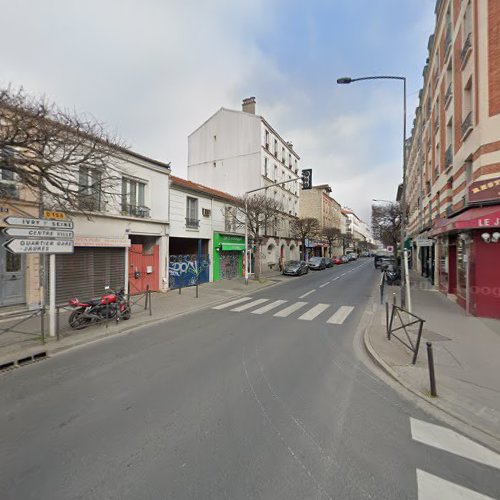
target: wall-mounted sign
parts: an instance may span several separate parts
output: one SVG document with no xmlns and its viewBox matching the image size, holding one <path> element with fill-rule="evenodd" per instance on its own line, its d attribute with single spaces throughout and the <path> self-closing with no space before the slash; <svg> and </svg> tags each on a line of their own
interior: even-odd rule
<svg viewBox="0 0 500 500">
<path fill-rule="evenodd" d="M 118 238 L 87 237 L 86 237 L 77 236 L 74 241 L 76 246 L 81 247 L 130 247 L 131 243 L 129 239 L 125 238 L 122 239 Z"/>
<path fill-rule="evenodd" d="M 68 221 L 52 220 L 23 217 L 8 216 L 4 220 L 4 222 L 9 225 L 13 225 L 35 227 L 49 228 L 62 229 L 73 229 L 73 221 Z"/>
<path fill-rule="evenodd" d="M 418 238 L 417 237 L 416 242 L 417 247 L 429 247 L 433 246 L 434 242 L 432 239 L 424 238 Z"/>
<path fill-rule="evenodd" d="M 472 203 L 490 201 L 496 200 L 500 200 L 500 177 L 495 178 L 481 181 L 472 182 L 468 189 L 468 201 Z"/>
<path fill-rule="evenodd" d="M 43 217 L 47 219 L 63 220 L 67 219 L 65 213 L 61 212 L 45 210 L 43 212 Z"/>
<path fill-rule="evenodd" d="M 53 238 L 72 239 L 74 235 L 73 231 L 69 230 L 60 230 L 52 229 L 20 227 L 10 227 L 4 229 L 3 233 L 9 236 L 17 237 L 32 238 Z"/>
<path fill-rule="evenodd" d="M 9 213 L 9 209 L 8 207 L 4 207 L 0 206 L 0 213 Z"/>
</svg>

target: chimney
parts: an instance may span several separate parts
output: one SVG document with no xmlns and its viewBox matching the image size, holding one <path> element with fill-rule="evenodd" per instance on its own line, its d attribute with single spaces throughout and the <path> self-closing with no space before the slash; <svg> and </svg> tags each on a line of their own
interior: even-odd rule
<svg viewBox="0 0 500 500">
<path fill-rule="evenodd" d="M 256 102 L 256 101 L 255 97 L 250 97 L 243 99 L 242 106 L 242 111 L 247 113 L 254 114 L 255 114 Z"/>
</svg>

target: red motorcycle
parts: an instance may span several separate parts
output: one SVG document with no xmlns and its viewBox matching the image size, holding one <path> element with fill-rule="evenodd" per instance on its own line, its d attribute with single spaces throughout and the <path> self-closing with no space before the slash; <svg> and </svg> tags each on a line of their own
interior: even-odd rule
<svg viewBox="0 0 500 500">
<path fill-rule="evenodd" d="M 130 319 L 131 313 L 130 307 L 126 298 L 124 288 L 117 292 L 113 291 L 109 286 L 104 287 L 106 291 L 101 297 L 84 302 L 79 301 L 77 297 L 70 299 L 69 303 L 74 309 L 69 318 L 69 324 L 71 328 L 77 330 L 85 328 L 92 324 L 100 322 L 107 319 L 126 320 Z"/>
</svg>

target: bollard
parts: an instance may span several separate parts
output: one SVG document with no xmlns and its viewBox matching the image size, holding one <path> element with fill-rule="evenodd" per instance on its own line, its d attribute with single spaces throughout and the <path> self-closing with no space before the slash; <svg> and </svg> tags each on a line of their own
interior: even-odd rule
<svg viewBox="0 0 500 500">
<path fill-rule="evenodd" d="M 59 342 L 60 338 L 60 306 L 56 306 L 56 338 Z"/>
<path fill-rule="evenodd" d="M 389 329 L 389 303 L 387 302 L 385 303 L 386 315 L 386 334 L 388 339 L 390 340 Z"/>
<path fill-rule="evenodd" d="M 108 328 L 109 316 L 109 302 L 108 298 L 105 299 L 106 307 L 106 328 Z"/>
<path fill-rule="evenodd" d="M 151 298 L 152 300 L 151 292 L 152 294 L 151 290 L 148 291 L 149 295 L 149 301 L 148 299 L 149 310 L 149 316 L 152 316 L 152 305 Z"/>
<path fill-rule="evenodd" d="M 181 285 L 179 285 L 179 295 L 181 295 Z"/>
<path fill-rule="evenodd" d="M 42 344 L 45 344 L 45 327 L 44 323 L 45 309 L 46 308 L 42 307 L 40 312 L 41 320 L 41 338 Z"/>
<path fill-rule="evenodd" d="M 199 298 L 198 289 L 198 283 L 196 283 L 196 298 Z"/>
<path fill-rule="evenodd" d="M 428 365 L 429 369 L 430 384 L 430 388 L 431 396 L 433 397 L 437 397 L 436 382 L 435 378 L 434 363 L 433 356 L 432 343 L 430 342 L 426 342 L 427 348 Z"/>
<path fill-rule="evenodd" d="M 149 285 L 147 285 L 146 288 L 145 302 L 145 306 L 144 309 L 147 310 L 148 308 L 148 301 L 150 297 L 149 296 Z"/>
</svg>

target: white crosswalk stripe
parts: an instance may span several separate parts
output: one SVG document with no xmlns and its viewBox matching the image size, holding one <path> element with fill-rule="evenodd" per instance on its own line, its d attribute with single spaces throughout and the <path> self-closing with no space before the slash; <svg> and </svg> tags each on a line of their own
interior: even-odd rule
<svg viewBox="0 0 500 500">
<path fill-rule="evenodd" d="M 327 321 L 327 323 L 334 324 L 343 324 L 346 319 L 352 311 L 355 308 L 351 306 L 341 306 Z"/>
<path fill-rule="evenodd" d="M 231 309 L 231 311 L 236 312 L 240 312 L 251 308 L 261 304 L 265 302 L 268 302 L 269 299 L 257 299 L 252 302 L 242 305 L 233 309 Z"/>
<path fill-rule="evenodd" d="M 260 308 L 251 312 L 254 314 L 263 314 L 287 302 L 287 300 L 277 300 Z"/>
<path fill-rule="evenodd" d="M 319 315 L 328 308 L 331 306 L 328 304 L 322 304 L 320 303 L 313 307 L 305 313 L 301 315 L 298 319 L 301 320 L 311 321 Z"/>
<path fill-rule="evenodd" d="M 226 303 L 213 307 L 213 309 L 219 310 L 223 309 L 228 308 L 239 303 L 250 300 L 253 298 L 251 297 L 241 297 L 241 298 L 234 300 L 230 302 Z"/>
<path fill-rule="evenodd" d="M 286 317 L 301 308 L 307 304 L 307 302 L 297 302 L 293 304 L 278 312 L 273 315 L 276 317 Z"/>
<path fill-rule="evenodd" d="M 452 500 L 495 500 L 490 497 L 486 496 L 464 487 L 448 481 L 426 472 L 419 469 L 417 469 L 417 475 L 418 497 L 419 500 L 443 499 Z"/>
</svg>

